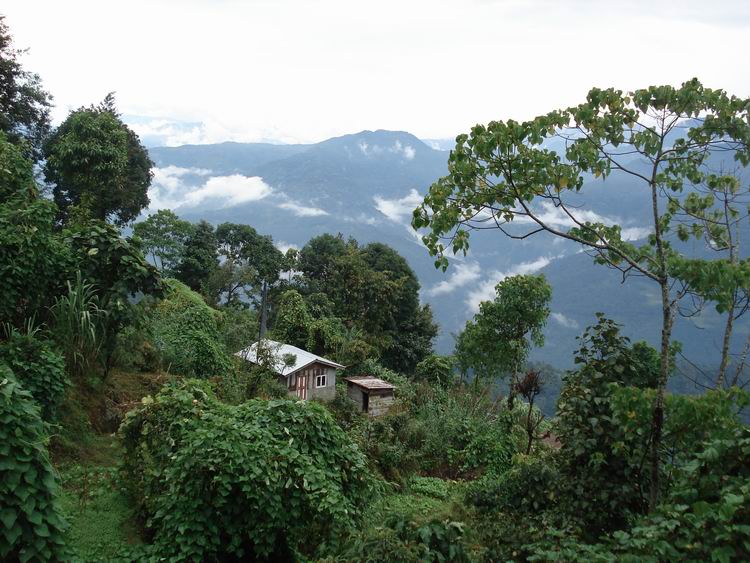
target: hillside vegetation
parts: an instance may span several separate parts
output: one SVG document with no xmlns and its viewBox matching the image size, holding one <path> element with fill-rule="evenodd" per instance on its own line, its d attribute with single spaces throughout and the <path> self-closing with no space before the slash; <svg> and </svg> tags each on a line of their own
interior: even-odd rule
<svg viewBox="0 0 750 563">
<path fill-rule="evenodd" d="M 459 138 L 446 177 L 436 182 L 413 218 L 438 266 L 447 264 L 446 252 L 466 250 L 475 212 L 500 213 L 495 226 L 506 227 L 527 201 L 581 187 L 581 173 L 610 173 L 599 151 L 624 142 L 657 157 L 652 190 L 671 190 L 670 205 L 656 221 L 682 238 L 713 242 L 717 254 L 697 260 L 657 234 L 640 246 L 622 238 L 619 226 L 585 222 L 556 234 L 596 252 L 596 262 L 643 276 L 661 292 L 663 343 L 659 349 L 627 337 L 621 324 L 601 313 L 581 334 L 568 371 L 530 362 L 531 351 L 548 345 L 553 290 L 544 275 L 520 274 L 501 280 L 457 336 L 453 355 L 435 354 L 436 323 L 411 264 L 389 245 L 330 234 L 314 236 L 300 249 L 279 250 L 271 237 L 244 223 L 189 222 L 164 209 L 126 229 L 148 203 L 151 162 L 137 135 L 122 122 L 112 95 L 97 105 L 77 109 L 53 132 L 49 122 L 50 98 L 39 81 L 20 66 L 8 30 L 0 18 L 2 95 L 20 96 L 19 111 L 0 121 L 0 554 L 2 561 L 266 561 L 270 562 L 743 561 L 750 559 L 750 443 L 746 359 L 724 348 L 719 369 L 701 375 L 705 391 L 691 395 L 668 392 L 680 349 L 670 330 L 681 299 L 715 308 L 728 341 L 746 305 L 750 279 L 749 263 L 731 252 L 736 215 L 716 212 L 716 197 L 731 207 L 749 189 L 735 178 L 702 170 L 703 154 L 729 146 L 743 166 L 750 160 L 750 103 L 691 81 L 680 88 L 657 87 L 632 93 L 592 90 L 586 104 L 524 123 L 494 122 Z M 299 401 L 279 378 L 279 358 L 260 355 L 256 364 L 236 354 L 264 335 L 340 363 L 335 399 Z M 394 401 L 385 415 L 372 418 L 347 396 L 345 376 L 371 375 L 395 386 Z M 705 115 L 671 150 L 635 122 L 656 109 L 672 116 Z M 603 143 L 572 140 L 565 157 L 538 146 L 543 136 L 562 130 L 568 119 Z M 710 192 L 701 199 L 681 192 L 684 183 L 699 184 Z M 42 163 L 43 186 L 34 171 Z"/>
</svg>

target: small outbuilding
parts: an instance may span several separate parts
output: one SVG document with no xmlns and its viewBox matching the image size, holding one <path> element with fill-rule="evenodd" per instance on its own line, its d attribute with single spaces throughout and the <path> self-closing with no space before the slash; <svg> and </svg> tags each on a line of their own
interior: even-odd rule
<svg viewBox="0 0 750 563">
<path fill-rule="evenodd" d="M 346 378 L 348 397 L 352 399 L 356 404 L 360 406 L 362 412 L 368 413 L 371 416 L 380 416 L 387 413 L 394 401 L 394 396 L 395 386 L 387 382 L 372 376 L 365 375 Z"/>
<path fill-rule="evenodd" d="M 259 343 L 255 343 L 235 354 L 250 363 L 261 364 L 275 372 L 278 377 L 278 381 L 286 387 L 289 395 L 302 400 L 316 398 L 329 401 L 335 397 L 336 370 L 345 368 L 345 366 L 291 345 L 280 343 L 269 339 L 265 339 L 260 342 L 261 354 L 258 353 Z"/>
</svg>

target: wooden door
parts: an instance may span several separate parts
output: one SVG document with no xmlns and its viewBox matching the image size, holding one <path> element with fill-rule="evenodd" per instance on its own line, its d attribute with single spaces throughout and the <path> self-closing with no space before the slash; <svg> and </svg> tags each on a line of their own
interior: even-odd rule
<svg viewBox="0 0 750 563">
<path fill-rule="evenodd" d="M 297 386 L 297 395 L 299 399 L 305 400 L 307 399 L 307 395 L 308 375 L 306 371 L 297 374 L 296 382 Z"/>
</svg>

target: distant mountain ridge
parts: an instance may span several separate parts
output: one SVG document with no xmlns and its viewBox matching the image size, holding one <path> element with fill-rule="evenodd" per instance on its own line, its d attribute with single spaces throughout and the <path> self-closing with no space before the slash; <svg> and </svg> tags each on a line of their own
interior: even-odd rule
<svg viewBox="0 0 750 563">
<path fill-rule="evenodd" d="M 363 243 L 379 240 L 396 248 L 408 260 L 421 280 L 423 300 L 431 303 L 442 329 L 436 347 L 445 354 L 453 348 L 451 333 L 458 332 L 481 299 L 491 297 L 494 285 L 507 274 L 545 272 L 553 287 L 553 302 L 545 349 L 534 351 L 533 357 L 564 368 L 571 364 L 576 335 L 594 321 L 596 311 L 603 311 L 625 325 L 625 333 L 636 339 L 658 340 L 659 318 L 650 283 L 634 279 L 623 285 L 617 273 L 596 265 L 575 245 L 546 235 L 516 242 L 493 231 L 474 234 L 470 256 L 451 258 L 451 267 L 444 273 L 434 269 L 433 261 L 409 224 L 412 212 L 432 183 L 447 172 L 448 151 L 437 149 L 405 131 L 376 130 L 335 137 L 316 144 L 280 145 L 265 143 L 230 143 L 149 148 L 157 167 L 151 198 L 190 220 L 206 219 L 214 223 L 227 221 L 247 223 L 274 237 L 279 245 L 300 247 L 313 236 L 327 232 L 351 236 Z M 577 198 L 598 216 L 621 223 L 632 240 L 647 235 L 648 193 L 635 189 L 625 175 L 615 176 L 589 186 Z M 710 310 L 696 319 L 677 322 L 676 338 L 685 342 L 695 363 L 711 363 L 718 356 L 721 319 Z M 737 325 L 737 342 L 749 333 L 746 321 Z M 561 220 L 554 209 L 545 209 L 552 221 Z"/>
</svg>

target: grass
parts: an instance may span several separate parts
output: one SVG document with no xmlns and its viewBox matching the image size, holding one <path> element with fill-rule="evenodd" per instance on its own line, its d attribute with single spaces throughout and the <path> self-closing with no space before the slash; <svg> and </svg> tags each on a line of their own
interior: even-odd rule
<svg viewBox="0 0 750 563">
<path fill-rule="evenodd" d="M 118 483 L 116 463 L 120 456 L 120 448 L 115 438 L 110 436 L 97 436 L 92 439 L 87 461 L 67 463 L 59 468 L 62 487 L 60 499 L 63 512 L 70 525 L 68 533 L 68 542 L 78 561 L 111 561 L 126 554 L 132 547 L 142 543 L 140 531 L 133 509 Z"/>
<path fill-rule="evenodd" d="M 138 560 L 136 547 L 143 543 L 141 529 L 129 500 L 119 486 L 117 468 L 123 454 L 119 442 L 114 433 L 125 412 L 138 404 L 143 396 L 154 393 L 163 383 L 166 378 L 161 374 L 134 373 L 114 371 L 106 382 L 95 380 L 73 386 L 63 407 L 59 424 L 53 437 L 51 451 L 54 464 L 60 476 L 60 504 L 69 525 L 67 541 L 74 554 L 74 561 L 92 562 L 97 561 Z"/>
</svg>

